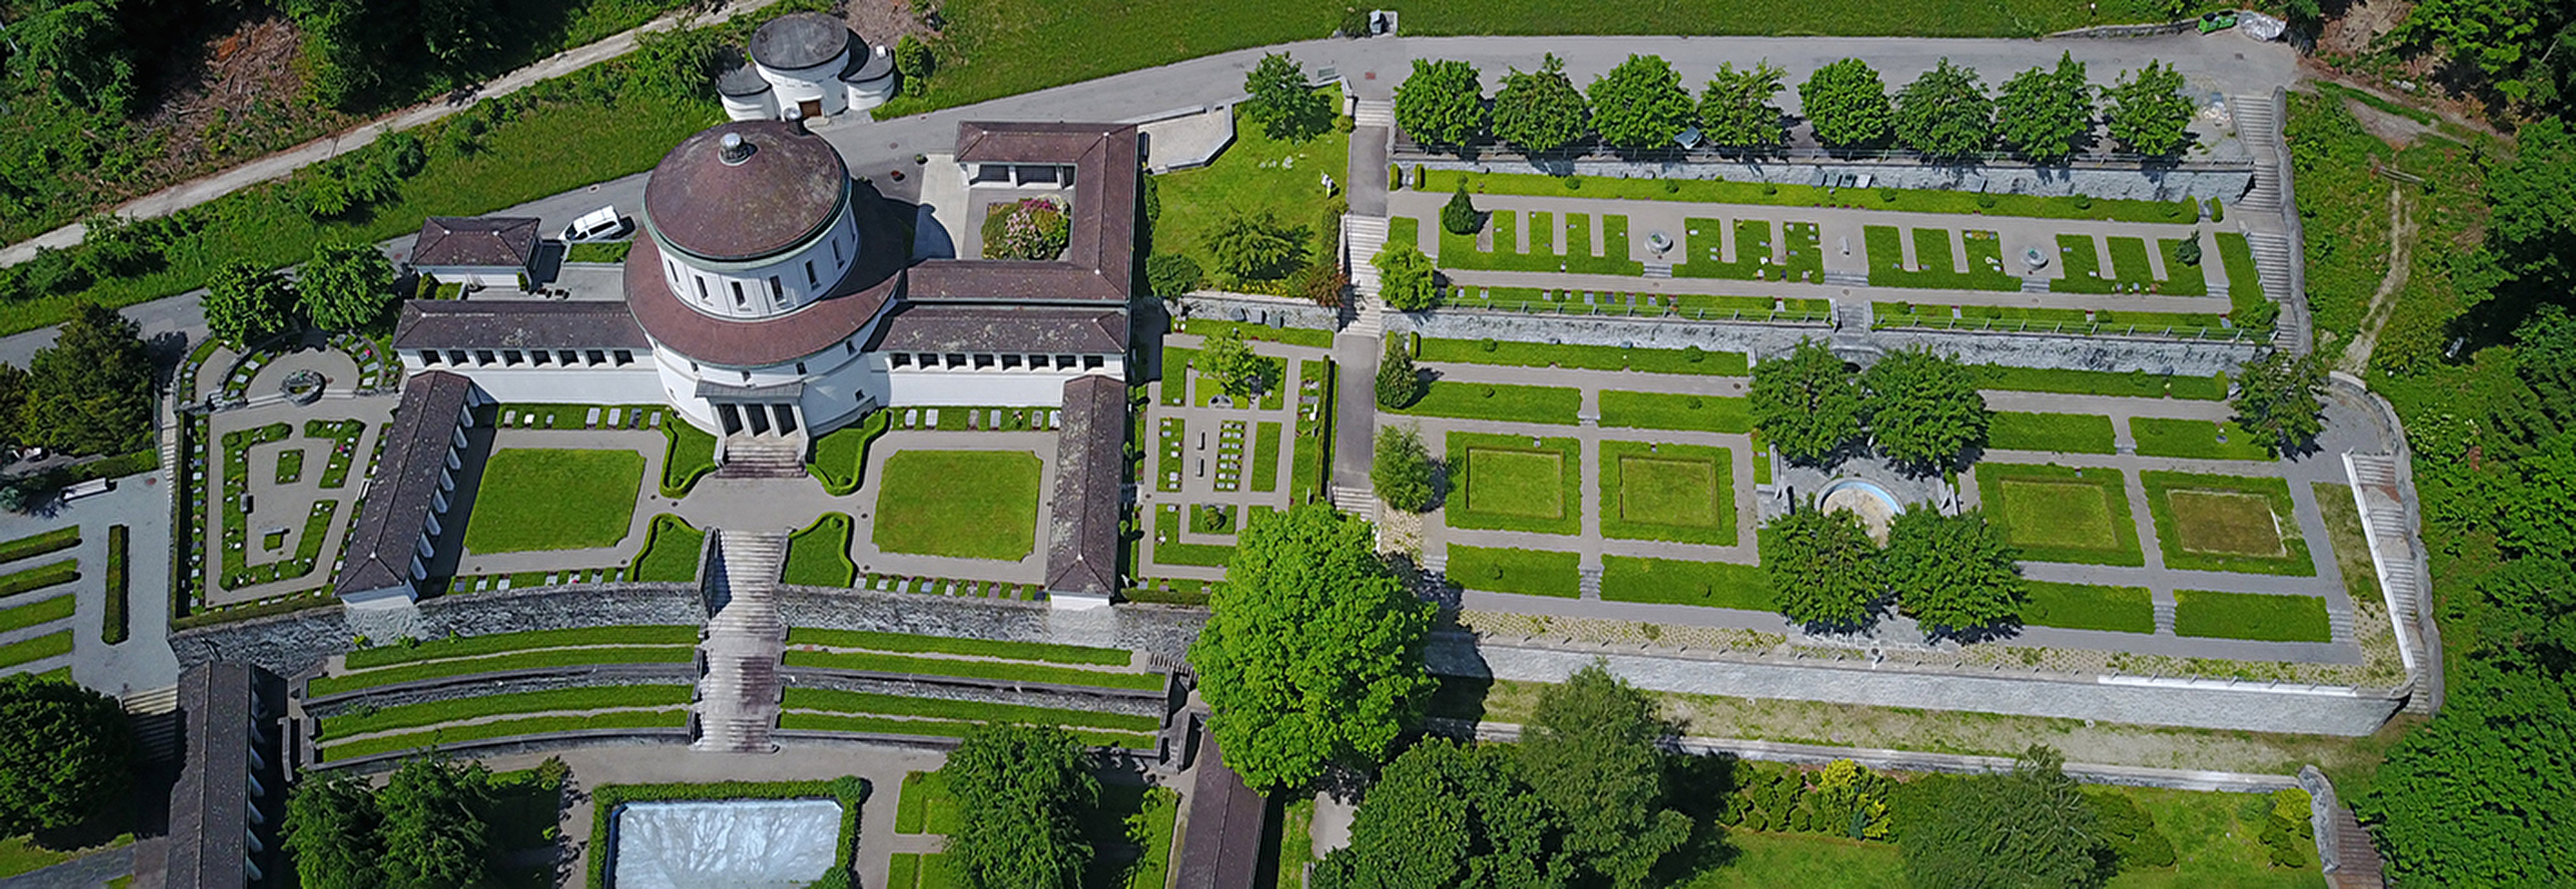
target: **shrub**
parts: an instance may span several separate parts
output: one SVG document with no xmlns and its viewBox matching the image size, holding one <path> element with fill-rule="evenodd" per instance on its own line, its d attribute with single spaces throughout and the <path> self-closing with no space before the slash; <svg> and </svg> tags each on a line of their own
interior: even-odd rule
<svg viewBox="0 0 2576 889">
<path fill-rule="evenodd" d="M 1679 181 L 1666 179 L 1662 184 L 1663 190 L 1668 194 L 1677 194 L 1680 189 Z"/>
<path fill-rule="evenodd" d="M 1147 259 L 1146 274 L 1150 292 L 1157 297 L 1167 299 L 1176 298 L 1197 288 L 1204 281 L 1204 271 L 1194 258 L 1182 254 L 1156 254 Z"/>
<path fill-rule="evenodd" d="M 2197 239 L 2185 242 L 2178 246 L 2175 252 L 2176 258 L 2186 265 L 2197 266 L 2201 263 L 2203 256 L 2203 251 Z"/>
<path fill-rule="evenodd" d="M 2079 193 L 2072 196 L 2071 201 L 2076 208 L 2081 209 L 2090 209 L 2093 202 L 2091 197 L 2087 194 L 2083 194 Z"/>
<path fill-rule="evenodd" d="M 1562 180 L 1565 188 L 1570 191 L 1579 190 L 1581 186 L 1581 180 L 1579 176 L 1569 175 Z"/>
<path fill-rule="evenodd" d="M 1996 206 L 1997 199 L 1992 193 L 1980 191 L 1975 198 L 1976 205 L 1981 208 L 1990 209 Z"/>
<path fill-rule="evenodd" d="M 2208 200 L 2209 218 L 2212 223 L 2223 221 L 2224 213 L 2221 199 L 2214 197 Z"/>
<path fill-rule="evenodd" d="M 1441 212 L 1442 227 L 1452 234 L 1463 236 L 1477 234 L 1485 225 L 1485 214 L 1477 210 L 1467 193 L 1463 177 L 1454 193 Z"/>
<path fill-rule="evenodd" d="M 1409 406 L 1421 397 L 1427 386 L 1414 364 L 1412 354 L 1399 343 L 1390 342 L 1382 359 L 1375 382 L 1375 397 L 1380 406 L 1389 409 L 1401 409 Z"/>
<path fill-rule="evenodd" d="M 1879 196 L 1883 203 L 1893 203 L 1899 198 L 1899 190 L 1893 187 L 1887 186 L 1883 186 L 1878 189 Z"/>
<path fill-rule="evenodd" d="M 1391 190 L 1401 190 L 1404 183 L 1401 166 L 1397 164 L 1391 163 L 1389 169 L 1389 186 Z"/>
<path fill-rule="evenodd" d="M 1427 172 L 1422 164 L 1418 163 L 1414 165 L 1412 184 L 1414 188 L 1421 189 L 1427 185 Z"/>
<path fill-rule="evenodd" d="M 894 51 L 896 69 L 900 75 L 900 89 L 904 95 L 917 96 L 926 92 L 928 80 L 936 66 L 936 60 L 929 46 L 912 35 L 906 34 L 899 39 Z"/>
</svg>

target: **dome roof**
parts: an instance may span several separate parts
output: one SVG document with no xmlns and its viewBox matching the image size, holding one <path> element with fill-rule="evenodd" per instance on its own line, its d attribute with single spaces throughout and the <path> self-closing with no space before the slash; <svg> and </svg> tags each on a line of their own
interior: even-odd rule
<svg viewBox="0 0 2576 889">
<path fill-rule="evenodd" d="M 645 219 L 658 239 L 685 254 L 716 261 L 740 261 L 764 258 L 798 245 L 831 223 L 843 206 L 850 182 L 843 159 L 827 141 L 790 122 L 764 121 L 729 122 L 692 135 L 668 153 L 650 175 L 644 197 Z M 737 135 L 748 154 L 735 162 L 726 158 L 725 139 Z"/>
<path fill-rule="evenodd" d="M 781 16 L 762 24 L 751 36 L 748 47 L 752 59 L 761 66 L 774 70 L 793 70 L 811 68 L 832 61 L 847 49 L 853 34 L 839 19 L 819 12 L 806 12 Z"/>
</svg>

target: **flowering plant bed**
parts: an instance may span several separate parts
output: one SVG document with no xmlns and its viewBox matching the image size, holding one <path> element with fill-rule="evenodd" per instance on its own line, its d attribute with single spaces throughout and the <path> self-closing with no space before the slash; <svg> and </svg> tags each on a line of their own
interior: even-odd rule
<svg viewBox="0 0 2576 889">
<path fill-rule="evenodd" d="M 1053 261 L 1060 257 L 1069 243 L 1070 222 L 1065 202 L 1056 197 L 1031 197 L 1012 202 L 1000 202 L 987 205 L 982 230 L 984 257 L 988 259 Z"/>
</svg>

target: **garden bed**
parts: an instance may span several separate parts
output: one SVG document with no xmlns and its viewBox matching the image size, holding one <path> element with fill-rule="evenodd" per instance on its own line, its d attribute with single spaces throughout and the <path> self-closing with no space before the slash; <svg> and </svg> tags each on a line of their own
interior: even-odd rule
<svg viewBox="0 0 2576 889">
<path fill-rule="evenodd" d="M 2142 566 L 2144 562 L 2121 470 L 2102 468 L 2074 468 L 2052 465 L 1981 463 L 1976 468 L 1979 496 L 1986 515 L 2001 528 L 2007 541 L 2019 548 L 2024 561 Z"/>
<path fill-rule="evenodd" d="M 1446 440 L 1449 493 L 1443 515 L 1447 526 L 1571 535 L 1581 533 L 1581 451 L 1578 440 L 1450 431 Z"/>
</svg>

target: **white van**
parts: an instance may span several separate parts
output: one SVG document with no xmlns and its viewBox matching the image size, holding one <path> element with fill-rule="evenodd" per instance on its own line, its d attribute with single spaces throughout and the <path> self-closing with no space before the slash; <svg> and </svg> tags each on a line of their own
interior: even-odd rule
<svg viewBox="0 0 2576 889">
<path fill-rule="evenodd" d="M 626 235 L 630 230 L 630 223 L 619 215 L 613 206 L 605 206 L 584 214 L 576 219 L 563 230 L 561 237 L 565 242 L 576 242 L 612 240 Z"/>
</svg>

